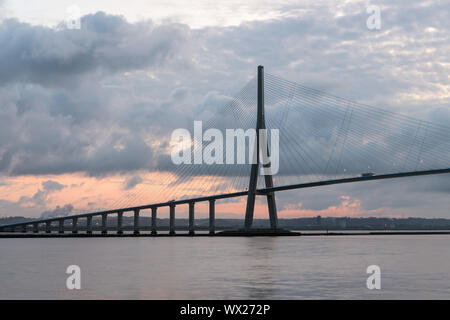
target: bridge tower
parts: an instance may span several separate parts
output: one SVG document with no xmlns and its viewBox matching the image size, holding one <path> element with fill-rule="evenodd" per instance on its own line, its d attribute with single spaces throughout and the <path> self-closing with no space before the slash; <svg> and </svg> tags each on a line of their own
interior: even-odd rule
<svg viewBox="0 0 450 320">
<path fill-rule="evenodd" d="M 256 143 L 254 152 L 256 152 L 256 163 L 252 163 L 249 185 L 245 219 L 245 229 L 250 229 L 253 222 L 256 193 L 260 161 L 261 157 L 260 150 L 260 139 L 265 139 L 265 146 L 267 146 L 267 155 L 270 156 L 266 128 L 264 110 L 264 70 L 263 66 L 258 66 L 257 85 L 257 111 L 256 134 Z M 274 192 L 266 193 L 271 229 L 278 229 L 278 222 L 275 196 Z M 264 175 L 266 188 L 273 187 L 273 182 L 272 175 L 267 173 Z M 264 169 L 270 167 L 270 162 L 263 165 Z"/>
</svg>

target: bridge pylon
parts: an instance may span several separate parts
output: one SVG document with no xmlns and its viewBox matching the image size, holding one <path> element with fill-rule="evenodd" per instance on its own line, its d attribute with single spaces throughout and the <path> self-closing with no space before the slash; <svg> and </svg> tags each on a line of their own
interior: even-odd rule
<svg viewBox="0 0 450 320">
<path fill-rule="evenodd" d="M 262 145 L 267 146 L 267 154 L 270 158 L 264 111 L 264 66 L 258 66 L 257 93 L 257 111 L 256 134 L 256 142 L 254 151 L 256 154 L 256 161 L 252 162 L 249 184 L 245 220 L 245 229 L 250 229 L 253 222 L 256 193 L 258 176 L 260 167 L 259 168 L 261 158 L 260 149 L 260 139 L 265 139 L 265 141 Z M 276 230 L 278 226 L 277 210 L 274 191 L 266 194 L 271 229 Z M 273 182 L 272 175 L 266 173 L 264 174 L 266 188 L 273 188 Z M 270 167 L 270 162 L 268 163 L 262 164 L 264 168 Z"/>
</svg>

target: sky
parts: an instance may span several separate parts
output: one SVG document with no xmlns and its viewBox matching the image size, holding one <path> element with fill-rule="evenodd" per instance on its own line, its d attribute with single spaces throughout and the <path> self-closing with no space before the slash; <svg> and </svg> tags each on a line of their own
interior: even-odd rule
<svg viewBox="0 0 450 320">
<path fill-rule="evenodd" d="M 156 202 L 164 181 L 175 181 L 176 176 L 163 165 L 162 156 L 167 153 L 172 128 L 191 128 L 192 122 L 228 100 L 253 77 L 259 64 L 272 74 L 363 103 L 443 125 L 450 126 L 450 32 L 449 1 L 195 1 L 130 1 L 0 0 L 0 216 L 21 216 L 34 217 L 67 214 L 121 206 Z M 401 217 L 414 216 L 450 218 L 449 175 L 436 176 L 333 186 L 277 194 L 279 217 L 322 216 L 384 216 Z M 245 198 L 218 204 L 218 216 L 243 217 Z M 369 5 L 380 6 L 381 29 L 368 29 Z M 69 28 L 67 23 L 76 8 L 81 16 L 79 29 Z M 264 201 L 257 204 L 257 217 L 267 217 Z M 196 193 L 185 184 L 186 194 Z M 206 212 L 206 207 L 199 205 L 199 213 Z"/>
</svg>

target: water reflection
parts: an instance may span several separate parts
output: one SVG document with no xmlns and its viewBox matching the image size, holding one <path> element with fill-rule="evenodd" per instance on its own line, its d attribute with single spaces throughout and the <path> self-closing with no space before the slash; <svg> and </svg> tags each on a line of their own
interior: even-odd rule
<svg viewBox="0 0 450 320">
<path fill-rule="evenodd" d="M 236 238 L 172 238 L 44 239 L 3 239 L 0 244 L 0 299 L 6 299 L 248 299 L 265 299 L 368 298 L 398 299 L 403 298 L 450 299 L 450 250 L 447 250 L 448 236 L 437 236 L 291 237 L 279 238 L 272 237 Z M 82 291 L 70 291 L 65 288 L 66 275 L 65 270 L 70 263 L 80 265 L 82 274 Z M 379 264 L 382 271 L 382 291 L 371 291 L 366 288 L 366 269 L 369 264 Z"/>
</svg>

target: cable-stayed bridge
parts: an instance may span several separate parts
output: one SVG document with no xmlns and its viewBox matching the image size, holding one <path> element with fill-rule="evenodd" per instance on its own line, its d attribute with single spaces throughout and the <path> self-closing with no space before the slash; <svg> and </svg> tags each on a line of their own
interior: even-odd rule
<svg viewBox="0 0 450 320">
<path fill-rule="evenodd" d="M 138 235 L 142 229 L 140 218 L 145 210 L 151 210 L 151 235 L 158 234 L 157 216 L 159 208 L 169 207 L 169 235 L 176 235 L 176 207 L 182 205 L 188 205 L 189 211 L 188 228 L 190 236 L 195 234 L 195 204 L 208 202 L 209 226 L 209 235 L 215 235 L 215 213 L 216 201 L 237 198 L 246 198 L 244 233 L 251 233 L 257 195 L 266 197 L 271 229 L 273 233 L 279 232 L 276 197 L 276 193 L 282 191 L 356 182 L 450 173 L 450 127 L 408 117 L 404 115 L 372 107 L 315 90 L 264 72 L 260 65 L 256 78 L 252 78 L 238 94 L 219 107 L 203 110 L 209 117 L 202 122 L 202 130 L 214 129 L 223 132 L 231 128 L 246 132 L 250 129 L 256 129 L 256 142 L 253 150 L 248 143 L 244 149 L 232 146 L 233 160 L 244 152 L 248 161 L 254 154 L 257 161 L 240 163 L 230 161 L 217 148 L 212 151 L 210 146 L 198 143 L 198 137 L 190 148 L 191 159 L 208 152 L 213 155 L 214 163 L 184 163 L 175 165 L 166 160 L 166 165 L 162 170 L 168 173 L 157 193 L 144 188 L 130 197 L 118 200 L 107 209 L 73 215 L 0 226 L 0 232 L 41 233 L 52 233 L 55 223 L 59 234 L 69 231 L 76 235 L 81 230 L 82 220 L 85 235 L 99 236 L 108 234 L 108 216 L 117 215 L 116 235 L 124 234 L 123 213 L 132 212 L 134 216 L 133 234 Z M 260 171 L 274 164 L 273 156 L 264 149 L 274 151 L 273 133 L 277 132 L 277 171 L 262 175 Z M 92 222 L 94 217 L 101 217 L 101 225 L 97 228 Z M 66 230 L 66 221 L 71 221 L 70 230 Z M 270 162 L 264 160 L 268 155 Z"/>
</svg>

